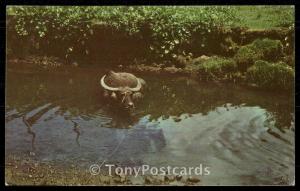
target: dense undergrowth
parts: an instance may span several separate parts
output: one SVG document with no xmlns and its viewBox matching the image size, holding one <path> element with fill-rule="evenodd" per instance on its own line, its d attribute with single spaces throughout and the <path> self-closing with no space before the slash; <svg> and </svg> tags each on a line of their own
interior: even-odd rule
<svg viewBox="0 0 300 191">
<path fill-rule="evenodd" d="M 266 89 L 270 89 L 285 90 L 293 88 L 294 80 L 295 77 L 294 64 L 289 65 L 286 60 L 291 56 L 287 56 L 283 51 L 283 46 L 281 42 L 277 40 L 265 39 L 258 39 L 250 44 L 242 46 L 232 58 L 216 57 L 211 57 L 207 59 L 199 59 L 199 61 L 192 64 L 195 69 L 199 71 L 199 75 L 201 79 L 210 80 L 227 80 L 236 81 L 236 80 L 248 83 L 254 84 L 259 87 Z"/>
<path fill-rule="evenodd" d="M 66 63 L 79 63 L 79 65 L 95 64 L 105 66 L 116 65 L 130 65 L 144 63 L 160 63 L 160 67 L 175 67 L 183 70 L 188 69 L 198 72 L 201 80 L 223 80 L 244 81 L 255 84 L 264 88 L 271 88 L 288 89 L 293 82 L 294 74 L 294 54 L 291 37 L 287 36 L 280 39 L 273 39 L 277 37 L 263 38 L 257 37 L 255 41 L 246 44 L 238 41 L 243 41 L 244 26 L 256 24 L 241 16 L 246 7 L 234 6 L 144 6 L 85 7 L 75 6 L 60 7 L 56 6 L 38 7 L 30 6 L 14 6 L 7 9 L 8 18 L 7 57 L 25 57 L 29 55 L 55 56 L 66 59 Z M 286 6 L 270 6 L 264 8 L 274 15 L 285 15 L 282 20 L 277 19 L 264 26 L 288 27 L 289 30 L 294 28 L 293 8 Z M 270 19 L 263 12 L 264 6 L 250 7 L 253 13 L 258 13 L 254 20 L 261 26 Z M 207 55 L 209 59 L 198 59 L 202 55 Z M 233 30 L 233 26 L 238 28 Z"/>
<path fill-rule="evenodd" d="M 173 6 L 169 7 L 157 7 L 143 6 L 129 7 L 125 6 L 117 7 L 38 7 L 28 7 L 11 7 L 9 11 L 10 15 L 15 15 L 11 19 L 13 23 L 11 30 L 16 32 L 20 37 L 29 36 L 40 42 L 46 41 L 50 43 L 52 42 L 69 45 L 61 48 L 67 56 L 73 51 L 79 41 L 83 47 L 94 34 L 94 25 L 99 26 L 105 30 L 109 30 L 117 36 L 139 39 L 145 43 L 145 53 L 148 53 L 157 58 L 170 58 L 175 54 L 183 52 L 195 37 L 202 37 L 196 40 L 199 48 L 205 49 L 205 47 L 210 46 L 208 39 L 218 32 L 220 27 L 232 25 L 238 18 L 234 14 L 235 10 L 229 7 L 221 6 L 184 7 L 186 6 L 177 7 Z M 85 54 L 89 52 L 88 46 L 86 46 Z"/>
</svg>

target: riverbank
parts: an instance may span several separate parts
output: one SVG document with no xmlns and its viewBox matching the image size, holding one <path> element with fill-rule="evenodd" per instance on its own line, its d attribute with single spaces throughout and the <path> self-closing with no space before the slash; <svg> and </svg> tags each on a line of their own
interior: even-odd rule
<svg viewBox="0 0 300 191">
<path fill-rule="evenodd" d="M 102 172 L 102 170 L 100 174 L 92 175 L 88 168 L 84 170 L 82 167 L 78 167 L 74 165 L 67 166 L 58 165 L 52 162 L 41 162 L 33 159 L 29 156 L 24 156 L 20 157 L 11 155 L 6 157 L 5 168 L 5 183 L 7 186 L 18 185 L 70 185 L 74 186 L 83 185 L 104 185 L 108 186 L 119 185 L 167 185 L 173 186 L 194 185 L 202 185 L 201 181 L 198 177 L 194 176 L 186 177 L 188 176 L 158 175 L 157 176 L 151 175 L 139 175 L 136 177 L 132 176 L 116 175 L 117 174 L 109 176 L 108 172 Z M 31 152 L 32 156 L 35 153 Z"/>
<path fill-rule="evenodd" d="M 10 7 L 7 20 L 9 36 L 8 35 L 7 57 L 11 60 L 15 58 L 22 58 L 21 63 L 37 65 L 44 70 L 56 70 L 61 64 L 73 66 L 98 66 L 104 68 L 117 68 L 122 71 L 143 72 L 152 74 L 188 76 L 200 81 L 219 82 L 231 82 L 260 88 L 264 90 L 281 91 L 291 90 L 294 86 L 295 68 L 294 44 L 295 34 L 293 16 L 294 8 L 290 6 L 223 6 L 175 7 L 142 7 L 87 7 L 85 11 L 77 7 L 58 8 L 52 7 L 47 7 L 43 10 L 36 7 Z M 39 55 L 39 57 L 28 59 L 30 55 Z M 36 20 L 32 18 L 40 18 Z"/>
<path fill-rule="evenodd" d="M 22 58 L 11 58 L 7 61 L 9 68 L 12 67 L 17 70 L 26 70 L 26 68 L 36 68 L 42 71 L 56 71 L 64 67 L 68 70 L 65 66 L 70 67 L 86 67 L 95 66 L 102 67 L 107 69 L 114 68 L 119 71 L 135 72 L 159 75 L 168 75 L 187 76 L 199 81 L 210 82 L 226 82 L 235 83 L 258 88 L 265 90 L 282 91 L 290 90 L 294 88 L 295 68 L 295 62 L 293 53 L 288 54 L 285 50 L 292 46 L 288 43 L 283 44 L 280 40 L 274 40 L 267 38 L 262 39 L 257 39 L 250 43 L 239 47 L 234 55 L 230 57 L 215 55 L 203 55 L 198 57 L 191 54 L 193 53 L 173 55 L 172 60 L 166 60 L 158 62 L 150 62 L 146 60 L 140 60 L 136 59 L 132 62 L 105 63 L 95 64 L 79 64 L 75 61 L 69 64 L 66 60 L 55 57 L 39 56 L 29 56 Z"/>
<path fill-rule="evenodd" d="M 240 47 L 251 43 L 255 40 L 267 38 L 280 41 L 284 46 L 284 53 L 291 54 L 294 50 L 294 42 L 293 7 L 287 6 L 224 6 L 174 7 L 142 7 L 87 7 L 84 11 L 79 7 L 68 7 L 62 8 L 48 7 L 41 9 L 34 7 L 11 7 L 7 18 L 8 26 L 8 37 L 7 56 L 13 56 L 17 55 L 26 56 L 33 54 L 55 56 L 66 59 L 69 64 L 76 62 L 80 65 L 90 64 L 107 65 L 106 63 L 121 63 L 129 66 L 133 60 L 147 60 L 148 63 L 168 61 L 173 62 L 175 56 L 192 53 L 195 59 L 204 55 L 211 56 L 216 55 L 226 57 L 231 57 L 238 51 Z"/>
</svg>

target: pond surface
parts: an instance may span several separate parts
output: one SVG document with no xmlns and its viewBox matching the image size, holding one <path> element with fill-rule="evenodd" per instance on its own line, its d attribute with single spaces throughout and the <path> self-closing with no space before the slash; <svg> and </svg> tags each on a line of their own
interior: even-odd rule
<svg viewBox="0 0 300 191">
<path fill-rule="evenodd" d="M 183 77 L 168 76 L 138 75 L 146 80 L 148 87 L 145 97 L 137 106 L 134 117 L 130 118 L 113 108 L 101 99 L 99 80 L 104 73 L 101 69 L 89 68 L 59 69 L 54 72 L 19 72 L 8 70 L 6 81 L 5 145 L 6 155 L 18 155 L 35 153 L 34 158 L 40 161 L 49 161 L 61 164 L 74 164 L 87 169 L 91 164 L 100 163 L 104 160 L 108 163 L 129 166 L 135 166 L 145 164 L 152 166 L 198 166 L 202 164 L 210 167 L 210 175 L 201 177 L 201 182 L 205 185 L 268 184 L 290 184 L 294 179 L 295 156 L 294 131 L 294 102 L 292 94 L 281 94 L 265 91 L 253 90 L 231 84 L 218 84 L 202 83 Z"/>
</svg>

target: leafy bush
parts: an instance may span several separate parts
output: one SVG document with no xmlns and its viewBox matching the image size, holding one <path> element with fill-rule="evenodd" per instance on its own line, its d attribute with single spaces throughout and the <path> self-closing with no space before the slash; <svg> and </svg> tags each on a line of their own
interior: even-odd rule
<svg viewBox="0 0 300 191">
<path fill-rule="evenodd" d="M 259 87 L 271 89 L 291 89 L 294 82 L 294 79 L 295 75 L 294 71 L 291 67 L 286 64 L 282 62 L 274 63 L 270 63 L 266 61 L 258 60 L 260 61 L 256 61 L 254 65 L 250 67 L 247 71 L 246 76 L 248 82 L 257 84 Z"/>
<path fill-rule="evenodd" d="M 29 39 L 27 38 L 34 39 L 32 43 L 36 43 L 40 45 L 38 49 L 42 49 L 44 48 L 47 53 L 50 52 L 49 46 L 62 52 L 63 56 L 67 56 L 73 52 L 76 44 L 80 43 L 84 45 L 93 31 L 91 29 L 91 21 L 96 10 L 92 7 L 67 6 L 63 7 L 55 6 L 14 6 L 7 9 L 11 16 L 10 19 L 11 25 L 9 25 L 11 32 L 16 32 L 20 40 Z"/>
<path fill-rule="evenodd" d="M 277 61 L 283 56 L 283 48 L 282 43 L 278 40 L 273 40 L 266 38 L 264 39 L 258 39 L 254 41 L 250 44 L 243 46 L 239 49 L 234 57 L 237 63 L 240 67 L 240 68 L 245 69 L 254 64 L 254 62 L 258 60 Z"/>
<path fill-rule="evenodd" d="M 189 42 L 192 34 L 196 32 L 201 34 L 203 38 L 199 39 L 201 46 L 204 46 L 208 44 L 207 40 L 205 36 L 211 35 L 221 27 L 226 25 L 230 25 L 237 19 L 232 8 L 225 6 L 193 6 L 189 7 L 185 6 L 131 6 L 114 6 L 110 7 L 102 6 L 85 7 L 75 6 L 68 6 L 64 7 L 56 6 L 39 7 L 31 6 L 16 6 L 9 7 L 8 14 L 13 15 L 12 19 L 15 24 L 14 28 L 19 36 L 25 36 L 32 35 L 39 39 L 46 39 L 52 43 L 65 45 L 66 54 L 74 51 L 74 43 L 79 42 L 85 43 L 93 33 L 93 25 L 99 25 L 111 29 L 115 32 L 141 39 L 147 44 L 147 51 L 151 52 L 159 58 L 170 58 L 174 55 L 182 52 L 184 44 Z"/>
<path fill-rule="evenodd" d="M 262 54 L 261 52 L 257 52 L 253 45 L 251 44 L 249 45 L 243 46 L 239 49 L 234 57 L 238 65 L 241 69 L 245 69 L 252 65 L 254 62 L 262 58 Z"/>
<path fill-rule="evenodd" d="M 235 72 L 237 68 L 237 66 L 236 62 L 232 59 L 228 58 L 217 57 L 213 57 L 205 61 L 198 66 L 200 73 L 206 75 L 206 78 L 211 78 L 217 79 L 231 74 Z"/>
<path fill-rule="evenodd" d="M 253 45 L 257 53 L 261 52 L 263 59 L 270 61 L 275 61 L 282 57 L 283 53 L 283 46 L 280 40 L 273 40 L 266 38 L 264 39 L 258 39 L 253 42 Z"/>
</svg>

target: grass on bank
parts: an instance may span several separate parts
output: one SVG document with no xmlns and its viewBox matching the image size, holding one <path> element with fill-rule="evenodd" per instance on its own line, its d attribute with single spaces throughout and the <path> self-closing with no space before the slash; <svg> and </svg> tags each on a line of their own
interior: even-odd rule
<svg viewBox="0 0 300 191">
<path fill-rule="evenodd" d="M 236 16 L 241 19 L 240 20 L 240 21 L 235 23 L 236 26 L 249 27 L 249 28 L 260 29 L 268 29 L 280 27 L 287 27 L 291 24 L 289 23 L 294 23 L 295 11 L 295 10 L 294 6 L 286 5 L 273 5 L 271 6 L 236 6 Z"/>
<path fill-rule="evenodd" d="M 16 31 L 18 38 L 32 35 L 42 42 L 45 38 L 50 44 L 54 42 L 60 45 L 66 45 L 61 50 L 66 52 L 65 55 L 69 55 L 69 51 L 74 51 L 75 42 L 80 42 L 79 47 L 83 47 L 94 34 L 91 23 L 82 21 L 92 21 L 105 28 L 112 28 L 119 33 L 129 35 L 147 42 L 145 48 L 151 57 L 157 56 L 163 60 L 169 59 L 186 51 L 188 46 L 193 43 L 197 45 L 192 47 L 193 50 L 201 51 L 213 43 L 221 41 L 224 36 L 218 36 L 222 27 L 230 26 L 266 29 L 281 27 L 288 27 L 293 26 L 294 20 L 294 8 L 291 6 L 224 6 L 166 7 L 159 6 L 155 7 L 122 7 L 45 7 L 41 9 L 37 7 L 19 7 L 13 11 L 10 8 L 10 14 L 17 13 L 12 21 L 16 24 L 11 26 L 11 30 Z M 257 39 L 252 43 L 241 47 L 233 58 L 213 58 L 195 66 L 200 72 L 208 74 L 208 77 L 221 78 L 225 75 L 237 71 L 236 73 L 247 72 L 249 81 L 255 81 L 256 77 L 259 86 L 267 87 L 266 83 L 276 86 L 285 88 L 289 86 L 286 79 L 293 79 L 294 70 L 285 65 L 287 64 L 293 66 L 293 58 L 286 57 L 287 61 L 283 60 L 282 50 L 283 46 L 279 40 L 261 39 Z M 263 64 L 257 61 L 268 62 Z M 216 44 L 214 48 L 220 47 Z M 279 60 L 284 62 L 279 64 Z"/>
<path fill-rule="evenodd" d="M 257 39 L 251 43 L 241 47 L 233 58 L 227 58 L 215 56 L 204 59 L 193 59 L 198 61 L 196 62 L 192 62 L 187 67 L 198 71 L 200 79 L 208 80 L 241 80 L 247 83 L 254 84 L 260 88 L 276 90 L 288 90 L 292 88 L 294 83 L 295 73 L 293 68 L 293 64 L 287 62 L 286 57 L 282 51 L 282 43 L 278 40 L 273 40 L 266 38 L 264 39 Z"/>
</svg>

